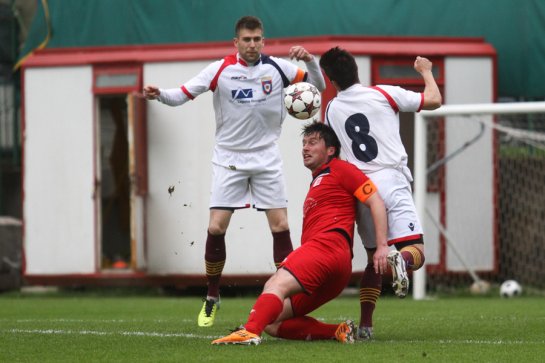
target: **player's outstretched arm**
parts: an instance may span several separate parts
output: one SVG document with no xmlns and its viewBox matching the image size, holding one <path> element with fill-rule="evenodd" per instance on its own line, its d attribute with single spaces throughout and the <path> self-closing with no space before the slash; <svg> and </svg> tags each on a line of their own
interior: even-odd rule
<svg viewBox="0 0 545 363">
<path fill-rule="evenodd" d="M 181 88 L 165 89 L 161 89 L 155 86 L 148 85 L 143 88 L 143 93 L 146 99 L 151 100 L 157 100 L 167 105 L 172 106 L 178 106 L 183 104 L 190 99 L 182 92 Z"/>
<path fill-rule="evenodd" d="M 297 45 L 290 48 L 289 55 L 290 59 L 303 60 L 306 64 L 308 73 L 308 77 L 307 81 L 312 84 L 315 85 L 320 92 L 324 90 L 326 86 L 325 81 L 318 62 L 315 57 L 311 54 L 303 47 L 299 45 Z"/>
<path fill-rule="evenodd" d="M 425 84 L 424 95 L 424 103 L 422 108 L 426 110 L 431 110 L 436 109 L 440 107 L 442 103 L 442 97 L 433 75 L 432 70 L 432 62 L 427 59 L 423 57 L 417 56 L 414 64 L 414 68 L 417 72 L 421 74 Z"/>
</svg>

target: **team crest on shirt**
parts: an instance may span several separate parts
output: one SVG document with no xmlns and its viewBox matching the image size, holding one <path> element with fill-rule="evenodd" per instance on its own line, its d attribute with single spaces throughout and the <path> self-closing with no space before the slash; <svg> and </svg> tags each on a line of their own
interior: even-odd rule
<svg viewBox="0 0 545 363">
<path fill-rule="evenodd" d="M 321 182 L 323 177 L 329 175 L 330 173 L 330 168 L 328 167 L 319 172 L 319 173 L 312 182 L 311 185 L 312 187 L 316 187 L 320 185 Z"/>
<path fill-rule="evenodd" d="M 272 92 L 272 77 L 265 77 L 261 78 L 262 89 L 264 93 L 268 95 L 269 94 Z"/>
</svg>

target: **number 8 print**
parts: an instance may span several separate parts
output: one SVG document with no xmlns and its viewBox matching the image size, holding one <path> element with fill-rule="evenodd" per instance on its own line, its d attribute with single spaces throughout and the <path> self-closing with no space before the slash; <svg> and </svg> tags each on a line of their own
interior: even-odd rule
<svg viewBox="0 0 545 363">
<path fill-rule="evenodd" d="M 369 122 L 366 116 L 360 113 L 358 113 L 350 116 L 345 123 L 345 129 L 348 136 L 352 141 L 352 149 L 356 158 L 364 162 L 369 162 L 376 158 L 378 154 L 378 146 L 376 140 L 368 134 L 370 130 Z"/>
</svg>

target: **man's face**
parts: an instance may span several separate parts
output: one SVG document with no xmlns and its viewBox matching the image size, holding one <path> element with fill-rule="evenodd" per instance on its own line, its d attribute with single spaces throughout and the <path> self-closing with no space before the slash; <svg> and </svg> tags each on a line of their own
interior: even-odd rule
<svg viewBox="0 0 545 363">
<path fill-rule="evenodd" d="M 238 37 L 234 38 L 234 43 L 242 59 L 249 63 L 253 63 L 257 61 L 260 57 L 261 51 L 264 45 L 263 33 L 261 29 L 256 29 L 252 30 L 244 28 L 239 30 Z"/>
<path fill-rule="evenodd" d="M 335 149 L 334 147 L 326 147 L 324 139 L 320 137 L 319 133 L 312 133 L 314 134 L 307 135 L 303 137 L 303 144 L 302 153 L 304 165 L 313 172 L 329 161 L 330 158 L 334 155 Z"/>
</svg>

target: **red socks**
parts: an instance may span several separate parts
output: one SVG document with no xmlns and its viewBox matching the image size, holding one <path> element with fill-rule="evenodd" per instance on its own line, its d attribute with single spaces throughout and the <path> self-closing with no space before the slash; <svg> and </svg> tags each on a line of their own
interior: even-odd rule
<svg viewBox="0 0 545 363">
<path fill-rule="evenodd" d="M 335 339 L 335 333 L 338 327 L 338 324 L 326 324 L 308 316 L 302 316 L 289 319 L 282 322 L 279 327 L 276 335 L 281 338 L 295 340 L 322 340 Z"/>
<path fill-rule="evenodd" d="M 284 304 L 278 296 L 268 293 L 263 293 L 258 298 L 251 311 L 247 322 L 244 326 L 246 330 L 257 335 L 261 335 L 266 326 L 274 322 L 282 312 Z"/>
</svg>

